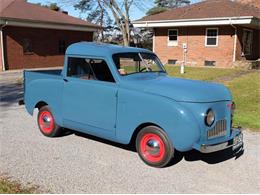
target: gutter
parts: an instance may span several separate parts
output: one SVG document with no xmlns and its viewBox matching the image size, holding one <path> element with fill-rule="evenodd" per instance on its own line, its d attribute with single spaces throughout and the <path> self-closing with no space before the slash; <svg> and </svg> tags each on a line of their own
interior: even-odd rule
<svg viewBox="0 0 260 195">
<path fill-rule="evenodd" d="M 233 62 L 237 61 L 236 60 L 236 56 L 237 46 L 237 27 L 233 25 L 232 20 L 230 17 L 230 25 L 234 28 L 235 32 L 234 42 L 233 51 Z"/>
<path fill-rule="evenodd" d="M 136 21 L 132 22 L 135 28 L 136 27 L 152 28 L 163 27 L 168 27 L 193 26 L 197 26 L 224 25 L 230 25 L 230 19 L 232 19 L 232 24 L 237 25 L 246 24 L 250 25 L 251 24 L 254 17 L 252 16 L 245 16 L 241 17 L 231 17 L 213 18 L 209 18 L 189 19 L 169 20 L 164 20 L 144 21 Z"/>
<path fill-rule="evenodd" d="M 4 21 L 2 26 L 0 26 L 0 41 L 1 49 L 1 53 L 2 57 L 1 55 L 2 59 L 2 71 L 5 71 L 6 70 L 5 65 L 4 51 L 4 47 L 3 32 L 3 28 L 8 25 L 8 22 L 6 21 Z"/>
<path fill-rule="evenodd" d="M 223 17 L 207 18 L 203 18 L 189 19 L 185 19 L 169 20 L 149 20 L 145 21 L 139 20 L 131 22 L 134 24 L 145 24 L 147 25 L 149 23 L 159 23 L 166 22 L 164 23 L 171 22 L 177 22 L 194 21 L 207 21 L 224 20 L 228 20 L 232 19 L 236 20 L 243 19 L 252 19 L 255 17 L 251 16 L 242 16 L 238 17 Z"/>
</svg>

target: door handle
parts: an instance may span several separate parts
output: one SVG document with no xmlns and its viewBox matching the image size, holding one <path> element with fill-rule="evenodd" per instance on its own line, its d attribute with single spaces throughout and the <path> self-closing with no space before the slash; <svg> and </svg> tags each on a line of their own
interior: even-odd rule
<svg viewBox="0 0 260 195">
<path fill-rule="evenodd" d="M 66 82 L 68 82 L 68 80 L 64 78 L 63 80 Z"/>
</svg>

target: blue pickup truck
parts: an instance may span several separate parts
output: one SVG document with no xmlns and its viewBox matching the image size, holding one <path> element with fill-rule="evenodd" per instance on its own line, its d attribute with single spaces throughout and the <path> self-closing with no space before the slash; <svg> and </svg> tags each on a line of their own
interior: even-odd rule
<svg viewBox="0 0 260 195">
<path fill-rule="evenodd" d="M 231 148 L 235 151 L 243 146 L 243 137 L 240 129 L 232 128 L 232 119 L 234 112 L 234 104 L 229 90 L 222 85 L 206 82 L 169 77 L 164 67 L 157 56 L 151 51 L 144 49 L 94 43 L 81 42 L 70 45 L 66 51 L 64 66 L 63 70 L 29 71 L 24 71 L 24 100 L 27 111 L 32 115 L 35 108 L 39 109 L 37 121 L 40 130 L 45 136 L 52 137 L 58 136 L 66 128 L 85 133 L 124 144 L 135 143 L 137 152 L 142 160 L 147 164 L 154 167 L 165 167 L 173 157 L 175 151 L 187 151 L 195 149 L 203 153 L 208 153 Z"/>
</svg>

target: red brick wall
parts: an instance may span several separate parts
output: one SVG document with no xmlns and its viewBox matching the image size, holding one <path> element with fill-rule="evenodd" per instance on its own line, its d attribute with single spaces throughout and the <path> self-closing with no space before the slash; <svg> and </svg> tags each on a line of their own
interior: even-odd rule
<svg viewBox="0 0 260 195">
<path fill-rule="evenodd" d="M 183 61 L 183 53 L 182 44 L 187 42 L 188 48 L 187 59 L 188 65 L 204 66 L 204 60 L 216 61 L 216 67 L 231 67 L 233 58 L 234 34 L 234 29 L 230 26 L 217 26 L 219 35 L 218 40 L 218 46 L 214 47 L 209 47 L 205 46 L 205 41 L 206 27 L 192 27 L 170 28 L 173 29 L 178 29 L 178 47 L 170 47 L 167 45 L 168 41 L 168 28 L 159 28 L 155 29 L 155 51 L 161 59 L 164 64 L 170 59 L 176 59 L 179 61 Z"/>
<path fill-rule="evenodd" d="M 30 28 L 14 27 L 6 26 L 4 29 L 4 40 L 5 54 L 6 68 L 9 70 L 13 69 L 36 68 L 62 66 L 64 59 L 64 55 L 59 53 L 59 40 L 66 40 L 66 47 L 72 43 L 82 41 L 92 41 L 93 36 L 93 32 L 84 32 L 70 31 L 60 30 L 44 29 Z M 23 45 L 24 39 L 30 39 L 32 44 L 32 54 L 24 54 L 23 49 Z"/>
</svg>

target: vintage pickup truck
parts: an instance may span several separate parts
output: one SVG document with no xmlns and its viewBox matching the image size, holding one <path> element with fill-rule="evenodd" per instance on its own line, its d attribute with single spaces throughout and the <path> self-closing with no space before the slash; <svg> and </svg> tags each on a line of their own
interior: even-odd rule
<svg viewBox="0 0 260 195">
<path fill-rule="evenodd" d="M 243 137 L 239 128 L 232 128 L 232 119 L 234 112 L 234 104 L 229 90 L 222 85 L 206 82 L 168 77 L 164 67 L 156 55 L 150 51 L 145 49 L 94 43 L 81 42 L 70 45 L 66 51 L 64 66 L 63 70 L 33 71 L 24 71 L 24 100 L 27 111 L 32 115 L 35 108 L 39 109 L 38 116 L 38 125 L 41 132 L 46 136 L 52 137 L 57 136 L 62 132 L 63 128 L 70 129 L 124 144 L 135 143 L 137 151 L 140 157 L 146 164 L 156 167 L 162 167 L 167 165 L 174 155 L 174 151 L 187 151 L 195 149 L 203 153 L 208 153 L 230 148 L 235 151 L 243 146 Z"/>
</svg>

